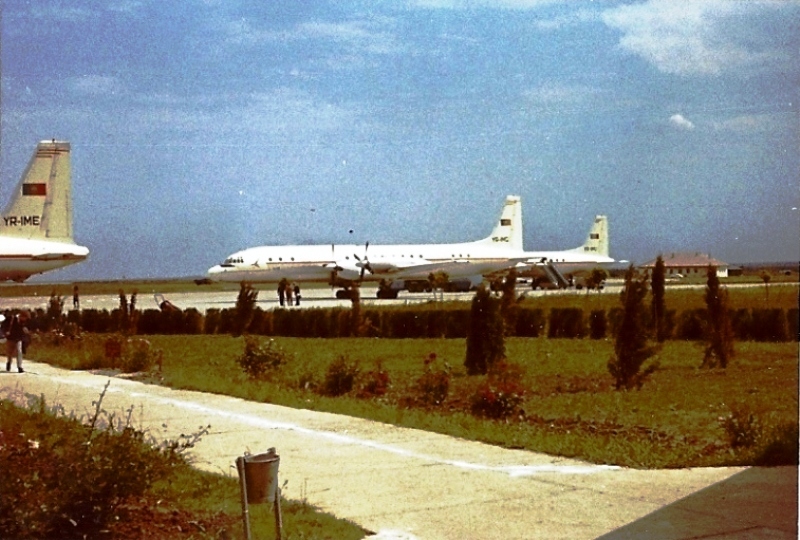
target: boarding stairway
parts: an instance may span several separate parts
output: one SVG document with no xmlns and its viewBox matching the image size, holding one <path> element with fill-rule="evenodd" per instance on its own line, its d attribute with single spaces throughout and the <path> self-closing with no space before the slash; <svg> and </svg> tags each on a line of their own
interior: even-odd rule
<svg viewBox="0 0 800 540">
<path fill-rule="evenodd" d="M 557 286 L 559 288 L 567 288 L 571 285 L 568 279 L 549 261 L 543 261 L 535 264 L 536 266 L 542 270 L 550 282 Z"/>
</svg>

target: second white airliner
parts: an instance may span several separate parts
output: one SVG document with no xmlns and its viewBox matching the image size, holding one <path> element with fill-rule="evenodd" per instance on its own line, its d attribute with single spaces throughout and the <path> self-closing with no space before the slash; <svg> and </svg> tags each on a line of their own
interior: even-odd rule
<svg viewBox="0 0 800 540">
<path fill-rule="evenodd" d="M 489 236 L 479 241 L 448 244 L 351 245 L 291 245 L 254 247 L 233 253 L 224 262 L 209 269 L 208 275 L 211 280 L 258 283 L 277 283 L 283 279 L 296 283 L 326 283 L 344 288 L 336 296 L 346 297 L 351 286 L 364 282 L 383 282 L 378 295 L 385 298 L 394 297 L 410 282 L 427 279 L 431 274 L 445 272 L 451 280 L 468 279 L 475 284 L 485 276 L 515 267 L 519 268 L 528 265 L 545 265 L 564 271 L 575 271 L 614 262 L 609 256 L 607 216 L 596 216 L 585 243 L 577 248 L 563 251 L 526 252 L 523 247 L 521 198 L 517 196 L 507 196 L 499 220 Z"/>
</svg>

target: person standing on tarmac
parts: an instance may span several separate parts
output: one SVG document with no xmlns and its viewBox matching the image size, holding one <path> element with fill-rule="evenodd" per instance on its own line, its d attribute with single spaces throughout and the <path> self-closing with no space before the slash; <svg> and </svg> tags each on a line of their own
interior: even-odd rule
<svg viewBox="0 0 800 540">
<path fill-rule="evenodd" d="M 278 288 L 277 288 L 280 306 L 283 307 L 285 304 L 285 298 L 286 290 L 288 286 L 288 281 L 283 277 L 278 284 Z"/>
<path fill-rule="evenodd" d="M 22 366 L 23 354 L 23 342 L 28 338 L 27 319 L 27 313 L 24 311 L 17 315 L 12 314 L 4 322 L 5 326 L 4 331 L 6 338 L 6 352 L 7 358 L 6 371 L 11 371 L 11 365 L 12 357 L 16 355 L 17 368 L 19 373 L 25 373 Z"/>
</svg>

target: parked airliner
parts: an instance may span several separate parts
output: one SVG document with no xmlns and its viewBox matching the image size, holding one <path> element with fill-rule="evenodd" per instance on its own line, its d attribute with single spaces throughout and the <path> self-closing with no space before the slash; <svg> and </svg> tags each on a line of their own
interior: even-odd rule
<svg viewBox="0 0 800 540">
<path fill-rule="evenodd" d="M 33 275 L 53 270 L 85 260 L 89 254 L 88 248 L 74 244 L 73 235 L 71 189 L 70 142 L 52 140 L 39 143 L 0 220 L 0 281 L 12 281 L 21 282 Z"/>
<path fill-rule="evenodd" d="M 607 218 L 601 215 L 596 218 L 585 244 L 572 250 L 557 252 L 527 252 L 523 250 L 521 198 L 517 196 L 507 196 L 499 220 L 489 236 L 479 241 L 448 244 L 384 245 L 296 245 L 256 247 L 233 253 L 222 263 L 209 269 L 208 274 L 211 280 L 258 283 L 276 283 L 283 279 L 297 283 L 309 282 L 326 283 L 345 288 L 336 295 L 346 298 L 348 289 L 356 283 L 381 281 L 380 297 L 394 297 L 411 282 L 428 279 L 431 274 L 445 272 L 451 281 L 468 279 L 472 282 L 479 282 L 483 277 L 515 266 L 538 265 L 563 265 L 569 268 L 585 268 L 613 262 L 608 255 L 608 237 Z"/>
</svg>

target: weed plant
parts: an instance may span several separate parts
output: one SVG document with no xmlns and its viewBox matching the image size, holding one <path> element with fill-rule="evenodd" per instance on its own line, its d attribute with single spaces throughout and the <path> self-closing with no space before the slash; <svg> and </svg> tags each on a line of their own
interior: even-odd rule
<svg viewBox="0 0 800 540">
<path fill-rule="evenodd" d="M 130 424 L 131 410 L 121 419 L 102 409 L 102 396 L 94 403 L 95 413 L 89 418 L 78 418 L 57 407 L 48 407 L 42 399 L 10 393 L 0 400 L 0 461 L 3 465 L 0 486 L 0 538 L 27 539 L 49 538 L 68 539 L 88 538 L 232 539 L 243 539 L 239 486 L 237 478 L 197 471 L 184 456 L 205 433 L 204 429 L 176 440 L 158 442 Z M 356 539 L 364 537 L 365 531 L 351 523 L 319 512 L 305 502 L 282 499 L 281 503 L 285 538 L 319 538 Z M 270 538 L 275 529 L 272 513 L 252 505 L 250 522 L 254 538 Z"/>
<path fill-rule="evenodd" d="M 321 388 L 321 393 L 326 396 L 335 397 L 345 395 L 352 391 L 355 386 L 356 379 L 360 371 L 360 369 L 358 361 L 350 361 L 347 355 L 341 354 L 328 366 L 323 384 Z"/>
<path fill-rule="evenodd" d="M 245 336 L 244 352 L 238 357 L 237 362 L 240 367 L 249 378 L 258 380 L 268 378 L 273 375 L 276 371 L 289 362 L 291 355 L 286 352 L 271 339 L 267 341 L 254 336 Z"/>
<path fill-rule="evenodd" d="M 125 504 L 142 495 L 156 482 L 167 477 L 181 459 L 181 451 L 191 447 L 197 439 L 173 441 L 152 446 L 143 431 L 135 429 L 131 424 L 131 409 L 123 420 L 101 409 L 104 391 L 99 400 L 95 402 L 95 413 L 85 424 L 78 419 L 65 417 L 59 409 L 48 409 L 43 400 L 30 400 L 28 410 L 18 408 L 8 401 L 0 401 L 0 431 L 3 435 L 0 451 L 0 462 L 4 463 L 4 471 L 0 478 L 0 530 L 5 538 L 96 538 L 111 527 Z"/>
</svg>

